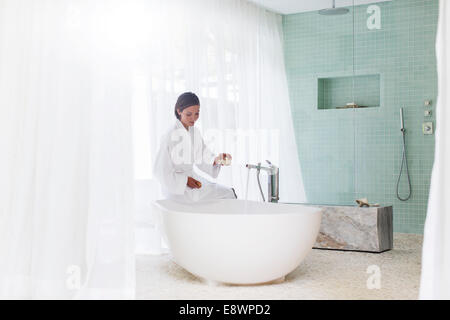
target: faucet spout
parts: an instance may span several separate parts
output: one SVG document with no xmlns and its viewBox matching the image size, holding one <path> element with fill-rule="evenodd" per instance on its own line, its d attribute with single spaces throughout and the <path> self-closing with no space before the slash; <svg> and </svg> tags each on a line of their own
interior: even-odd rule
<svg viewBox="0 0 450 320">
<path fill-rule="evenodd" d="M 255 169 L 258 171 L 258 175 L 260 170 L 266 171 L 268 174 L 268 199 L 266 199 L 270 202 L 274 202 L 275 203 L 279 201 L 279 168 L 271 163 L 270 161 L 266 160 L 267 164 L 268 162 L 269 167 L 267 167 L 261 166 L 261 163 L 258 163 L 258 165 L 247 164 L 246 167 L 249 169 Z M 262 194 L 262 189 L 261 192 Z M 264 195 L 263 198 L 264 200 Z"/>
</svg>

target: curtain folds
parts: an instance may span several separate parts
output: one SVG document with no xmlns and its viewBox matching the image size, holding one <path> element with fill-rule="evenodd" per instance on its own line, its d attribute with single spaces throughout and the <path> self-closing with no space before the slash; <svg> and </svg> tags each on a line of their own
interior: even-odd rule
<svg viewBox="0 0 450 320">
<path fill-rule="evenodd" d="M 105 1 L 0 0 L 0 9 L 0 188 L 0 297 L 16 299 L 134 298 L 133 182 L 131 132 L 131 69 L 126 48 L 122 48 L 108 38 L 103 9 L 114 2 Z"/>
<path fill-rule="evenodd" d="M 271 161 L 280 167 L 280 201 L 306 202 L 291 115 L 283 53 L 281 17 L 243 0 L 0 0 L 0 298 L 134 298 L 134 245 L 139 253 L 161 253 L 160 239 L 152 213 L 152 202 L 162 196 L 152 170 L 160 137 L 175 120 L 173 108 L 178 95 L 188 90 L 197 93 L 201 101 L 201 115 L 198 124 L 209 146 L 216 152 L 227 152 L 233 154 L 233 165 L 222 169 L 218 182 L 235 187 L 240 198 L 245 198 L 247 177 L 246 163 Z M 252 171 L 248 199 L 261 200 Z"/>
<path fill-rule="evenodd" d="M 450 123 L 450 112 L 448 108 L 450 101 L 450 85 L 449 81 L 450 69 L 450 4 L 444 0 L 440 0 L 439 5 L 439 19 L 436 46 L 438 77 L 438 96 L 436 112 L 437 127 L 436 132 L 436 139 L 435 160 L 432 175 L 427 215 L 424 232 L 424 238 L 422 258 L 422 268 L 420 292 L 420 299 L 450 299 L 450 232 L 450 206 L 447 198 L 450 191 L 450 171 L 447 167 L 450 162 L 450 129 L 446 124 Z"/>
<path fill-rule="evenodd" d="M 281 16 L 267 11 L 249 2 L 240 0 L 173 0 L 169 1 L 151 1 L 142 6 L 143 19 L 134 21 L 145 31 L 138 42 L 143 48 L 139 50 L 142 54 L 137 60 L 135 75 L 134 126 L 138 252 L 143 253 L 160 253 L 159 237 L 148 230 L 155 230 L 155 222 L 152 217 L 152 201 L 162 197 L 152 172 L 153 161 L 159 146 L 159 138 L 175 120 L 173 109 L 178 96 L 185 91 L 195 92 L 201 100 L 200 118 L 196 125 L 200 128 L 209 147 L 216 153 L 225 152 L 233 155 L 233 166 L 223 168 L 216 182 L 234 187 L 239 198 L 244 199 L 246 194 L 247 170 L 244 164 L 270 161 L 280 167 L 280 201 L 295 202 L 306 202 L 293 127 L 284 61 L 282 25 Z M 254 170 L 250 175 L 248 199 L 261 201 Z M 263 192 L 267 192 L 266 173 L 261 173 Z"/>
</svg>

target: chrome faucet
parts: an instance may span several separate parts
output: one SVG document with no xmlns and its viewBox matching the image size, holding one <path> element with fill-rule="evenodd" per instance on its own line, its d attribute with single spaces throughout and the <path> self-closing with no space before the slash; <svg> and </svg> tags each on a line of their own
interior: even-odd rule
<svg viewBox="0 0 450 320">
<path fill-rule="evenodd" d="M 265 201 L 264 195 L 262 191 L 260 182 L 259 177 L 260 171 L 263 170 L 267 172 L 269 176 L 268 177 L 268 202 L 272 202 L 277 203 L 279 199 L 279 168 L 274 165 L 268 160 L 266 160 L 269 166 L 267 167 L 263 167 L 260 162 L 256 165 L 248 164 L 245 166 L 249 169 L 257 169 L 257 175 L 258 183 L 263 200 Z"/>
</svg>

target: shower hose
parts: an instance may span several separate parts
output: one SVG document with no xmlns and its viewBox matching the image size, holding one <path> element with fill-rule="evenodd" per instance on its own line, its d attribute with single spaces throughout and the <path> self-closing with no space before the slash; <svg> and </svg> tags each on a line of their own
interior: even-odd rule
<svg viewBox="0 0 450 320">
<path fill-rule="evenodd" d="M 405 135 L 405 129 L 401 128 L 403 143 L 403 150 L 401 166 L 397 182 L 396 191 L 397 198 L 402 201 L 406 201 L 410 199 L 412 191 L 411 188 L 411 183 L 407 162 L 406 152 Z M 401 198 L 399 194 L 399 189 L 400 179 L 403 171 L 403 167 L 405 167 L 408 183 L 408 196 L 405 198 Z"/>
<path fill-rule="evenodd" d="M 257 180 L 259 188 L 263 201 L 264 203 L 265 201 L 265 199 L 264 194 L 261 187 L 260 178 L 260 169 L 258 169 L 257 172 Z"/>
</svg>

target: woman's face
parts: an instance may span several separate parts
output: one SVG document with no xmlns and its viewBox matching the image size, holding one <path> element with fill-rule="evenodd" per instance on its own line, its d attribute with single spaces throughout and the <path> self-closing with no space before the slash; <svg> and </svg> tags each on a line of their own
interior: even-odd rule
<svg viewBox="0 0 450 320">
<path fill-rule="evenodd" d="M 180 120 L 185 127 L 187 127 L 194 126 L 195 122 L 199 119 L 199 114 L 200 106 L 196 105 L 195 106 L 191 106 L 185 109 L 181 112 L 177 111 L 180 116 Z"/>
</svg>

